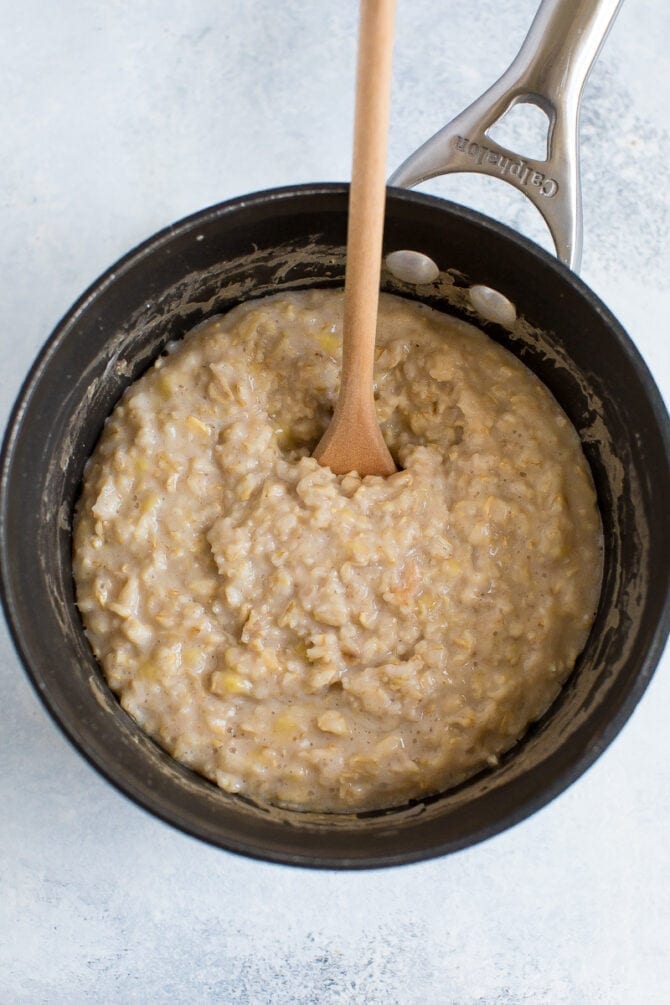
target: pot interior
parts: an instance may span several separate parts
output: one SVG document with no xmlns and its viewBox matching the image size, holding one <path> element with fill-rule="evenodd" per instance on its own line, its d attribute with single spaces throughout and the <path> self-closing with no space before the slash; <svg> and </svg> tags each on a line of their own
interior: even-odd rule
<svg viewBox="0 0 670 1005">
<path fill-rule="evenodd" d="M 310 865 L 360 867 L 416 860 L 463 847 L 501 830 L 537 809 L 576 778 L 614 737 L 640 697 L 660 655 L 667 628 L 669 550 L 666 507 L 670 486 L 666 414 L 649 373 L 621 327 L 591 292 L 565 268 L 524 239 L 474 213 L 424 195 L 392 191 L 388 199 L 384 254 L 404 248 L 428 254 L 440 268 L 438 281 L 421 287 L 401 282 L 384 270 L 382 288 L 474 322 L 524 361 L 549 387 L 579 432 L 599 496 L 605 536 L 605 570 L 600 606 L 586 648 L 556 703 L 500 764 L 448 793 L 400 809 L 351 816 L 303 814 L 259 806 L 225 792 L 175 762 L 140 731 L 111 694 L 86 641 L 74 600 L 70 553 L 72 516 L 86 461 L 112 408 L 127 386 L 146 369 L 166 345 L 204 319 L 247 299 L 289 289 L 343 284 L 347 193 L 345 186 L 310 186 L 261 194 L 207 210 L 163 232 L 126 257 L 90 289 L 57 328 L 24 387 L 5 444 L 2 491 L 4 597 L 14 639 L 41 698 L 75 744 L 104 775 L 143 806 L 196 836 L 230 849 L 274 860 Z M 469 299 L 472 284 L 484 284 L 505 295 L 516 306 L 518 321 L 507 327 L 481 320 Z"/>
</svg>

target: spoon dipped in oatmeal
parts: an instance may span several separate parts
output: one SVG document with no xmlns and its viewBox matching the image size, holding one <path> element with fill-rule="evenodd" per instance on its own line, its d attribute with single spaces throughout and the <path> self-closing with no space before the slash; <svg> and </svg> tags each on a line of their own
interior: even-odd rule
<svg viewBox="0 0 670 1005">
<path fill-rule="evenodd" d="M 332 420 L 313 454 L 319 462 L 338 474 L 356 471 L 362 475 L 389 475 L 397 470 L 380 430 L 373 395 L 373 365 L 377 322 L 386 183 L 386 152 L 389 112 L 395 0 L 362 0 L 360 18 L 353 161 L 349 201 L 342 365 L 340 389 Z"/>
</svg>

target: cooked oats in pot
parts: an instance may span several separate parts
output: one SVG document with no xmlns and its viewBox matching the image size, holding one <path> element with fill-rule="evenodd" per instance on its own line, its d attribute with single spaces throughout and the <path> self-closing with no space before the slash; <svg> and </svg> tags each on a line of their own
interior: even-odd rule
<svg viewBox="0 0 670 1005">
<path fill-rule="evenodd" d="M 121 705 L 170 754 L 233 793 L 292 808 L 342 812 L 388 807 L 447 788 L 493 763 L 554 700 L 586 640 L 597 604 L 601 574 L 601 526 L 591 477 L 574 428 L 544 386 L 517 359 L 472 326 L 401 298 L 381 295 L 376 370 L 377 411 L 386 441 L 402 470 L 390 477 L 336 476 L 309 456 L 328 423 L 337 395 L 343 298 L 342 291 L 302 291 L 247 303 L 193 331 L 130 387 L 110 417 L 86 472 L 74 533 L 74 566 L 78 603 L 90 642 Z"/>
</svg>

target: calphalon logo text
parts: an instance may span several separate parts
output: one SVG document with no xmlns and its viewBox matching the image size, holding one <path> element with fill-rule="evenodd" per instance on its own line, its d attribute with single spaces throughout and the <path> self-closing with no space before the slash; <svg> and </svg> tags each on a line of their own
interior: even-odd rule
<svg viewBox="0 0 670 1005">
<path fill-rule="evenodd" d="M 479 165 L 485 163 L 495 165 L 502 177 L 508 174 L 516 180 L 521 187 L 530 184 L 538 188 L 541 194 L 549 199 L 557 193 L 559 186 L 556 180 L 541 173 L 521 159 L 513 160 L 486 147 L 461 136 L 457 136 L 454 141 L 457 150 L 464 153 Z"/>
</svg>

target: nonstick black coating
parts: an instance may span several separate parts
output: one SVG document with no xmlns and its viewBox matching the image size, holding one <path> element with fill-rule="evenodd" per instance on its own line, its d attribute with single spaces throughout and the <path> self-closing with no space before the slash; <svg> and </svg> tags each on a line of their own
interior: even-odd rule
<svg viewBox="0 0 670 1005">
<path fill-rule="evenodd" d="M 614 738 L 646 688 L 668 633 L 670 461 L 668 417 L 648 370 L 618 322 L 579 278 L 535 245 L 478 214 L 425 195 L 389 190 L 384 252 L 406 248 L 427 252 L 444 272 L 441 281 L 426 287 L 403 286 L 384 273 L 384 288 L 472 320 L 467 291 L 472 283 L 487 284 L 511 298 L 523 320 L 512 331 L 484 323 L 489 334 L 523 359 L 547 383 L 580 433 L 599 493 L 606 543 L 605 579 L 598 614 L 585 651 L 556 704 L 499 766 L 442 796 L 393 811 L 352 816 L 319 816 L 268 809 L 227 794 L 172 760 L 138 729 L 110 692 L 86 642 L 74 602 L 71 569 L 71 521 L 85 463 L 116 400 L 170 340 L 180 337 L 198 322 L 243 300 L 284 289 L 342 284 L 347 206 L 346 185 L 317 185 L 263 192 L 206 210 L 158 234 L 120 261 L 88 290 L 53 333 L 27 379 L 10 420 L 2 455 L 0 507 L 2 592 L 8 621 L 18 651 L 43 703 L 73 743 L 104 776 L 143 807 L 193 835 L 230 850 L 275 861 L 313 866 L 359 868 L 415 861 L 462 848 L 501 831 L 540 808 L 578 777 Z"/>
</svg>

